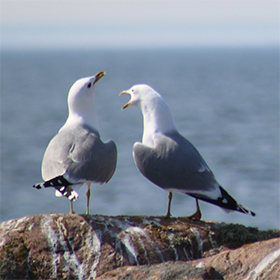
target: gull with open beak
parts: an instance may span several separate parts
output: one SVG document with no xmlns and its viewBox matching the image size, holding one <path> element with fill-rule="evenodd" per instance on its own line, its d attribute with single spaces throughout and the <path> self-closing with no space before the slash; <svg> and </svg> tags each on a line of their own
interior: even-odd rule
<svg viewBox="0 0 280 280">
<path fill-rule="evenodd" d="M 158 186 L 169 193 L 168 209 L 165 217 L 171 217 L 171 209 L 172 192 L 177 192 L 189 195 L 196 199 L 196 205 L 197 209 L 195 213 L 188 218 L 201 220 L 201 213 L 198 202 L 198 199 L 211 203 L 220 207 L 227 212 L 232 211 L 236 211 L 254 216 L 255 213 L 245 208 L 232 197 L 228 193 L 225 189 L 220 186 L 211 170 L 195 147 L 177 131 L 169 107 L 160 94 L 150 87 L 146 85 L 135 85 L 128 90 L 121 92 L 120 95 L 125 94 L 130 95 L 130 101 L 121 108 L 124 109 L 130 106 L 134 106 L 140 109 L 142 113 L 144 126 L 143 131 L 142 143 L 136 142 L 133 147 L 133 156 L 137 167 L 142 175 Z"/>
</svg>

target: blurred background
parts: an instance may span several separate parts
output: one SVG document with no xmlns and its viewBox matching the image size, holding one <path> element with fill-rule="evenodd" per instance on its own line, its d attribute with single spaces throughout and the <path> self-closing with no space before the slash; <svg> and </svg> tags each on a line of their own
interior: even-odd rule
<svg viewBox="0 0 280 280">
<path fill-rule="evenodd" d="M 236 213 L 227 214 L 216 206 L 201 201 L 202 219 L 238 223 L 263 229 L 279 227 L 279 9 L 279 1 L 140 1 L 136 0 L 128 1 L 1 1 L 1 192 L 0 217 L 2 221 L 35 214 L 55 212 L 69 213 L 69 203 L 67 199 L 54 197 L 54 190 L 49 189 L 37 190 L 32 188 L 33 184 L 41 181 L 41 161 L 47 145 L 67 119 L 67 94 L 72 84 L 79 78 L 93 75 L 102 70 L 108 73 L 97 85 L 96 106 L 101 136 L 104 141 L 111 139 L 118 145 L 118 164 L 115 174 L 109 183 L 104 185 L 92 185 L 90 214 L 119 215 L 166 215 L 168 194 L 143 177 L 137 170 L 132 158 L 132 145 L 142 138 L 142 117 L 140 111 L 132 107 L 121 112 L 121 108 L 128 100 L 128 96 L 119 97 L 119 93 L 135 84 L 147 83 L 162 95 L 170 107 L 178 130 L 197 147 L 223 187 L 242 204 L 256 212 L 256 218 Z M 172 208 L 172 216 L 187 216 L 195 212 L 195 199 L 182 194 L 174 194 Z M 80 197 L 74 204 L 74 210 L 78 213 L 86 213 L 86 186 L 78 190 Z"/>
</svg>

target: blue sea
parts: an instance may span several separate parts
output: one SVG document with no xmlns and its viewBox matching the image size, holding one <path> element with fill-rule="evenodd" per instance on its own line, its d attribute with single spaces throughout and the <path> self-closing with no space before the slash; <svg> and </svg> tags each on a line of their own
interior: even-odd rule
<svg viewBox="0 0 280 280">
<path fill-rule="evenodd" d="M 201 201 L 202 219 L 216 221 L 237 223 L 262 229 L 279 227 L 279 50 L 275 48 L 204 48 L 196 49 L 185 49 L 117 50 L 17 51 L 1 51 L 1 221 L 17 218 L 29 215 L 54 212 L 69 213 L 69 200 L 55 197 L 52 189 L 37 190 L 32 187 L 34 183 L 42 181 L 41 174 L 41 163 L 44 152 L 49 142 L 66 120 L 68 113 L 66 99 L 71 85 L 79 78 L 93 75 L 102 70 L 108 73 L 98 82 L 96 96 L 96 107 L 101 136 L 104 141 L 111 139 L 116 142 L 118 149 L 118 162 L 116 172 L 108 184 L 91 186 L 90 214 L 115 215 L 166 215 L 168 194 L 143 177 L 137 170 L 132 157 L 132 145 L 142 138 L 142 115 L 136 107 L 130 107 L 121 112 L 121 108 L 128 100 L 129 96 L 119 96 L 120 92 L 136 84 L 147 83 L 162 95 L 170 107 L 178 130 L 196 146 L 214 173 L 220 184 L 240 203 L 256 212 L 258 216 L 252 217 L 236 212 L 227 214 L 218 207 Z M 192 215 L 195 210 L 195 200 L 187 195 L 174 194 L 171 213 L 175 217 Z M 80 197 L 74 204 L 75 213 L 86 213 L 86 185 L 78 190 Z"/>
</svg>

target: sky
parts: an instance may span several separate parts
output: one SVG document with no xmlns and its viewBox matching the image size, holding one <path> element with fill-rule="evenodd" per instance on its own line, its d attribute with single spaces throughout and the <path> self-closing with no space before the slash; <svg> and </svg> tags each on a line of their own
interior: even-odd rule
<svg viewBox="0 0 280 280">
<path fill-rule="evenodd" d="M 122 1 L 118 0 L 68 1 L 45 1 L 41 0 L 31 1 L 25 1 L 1 0 L 1 49 L 8 49 L 20 48 L 24 49 L 41 48 L 123 48 L 149 48 L 154 47 L 158 48 L 205 46 L 267 46 L 279 44 L 279 10 L 280 2 L 270 0 L 256 1 L 252 0 L 194 1 L 134 0 Z"/>
</svg>

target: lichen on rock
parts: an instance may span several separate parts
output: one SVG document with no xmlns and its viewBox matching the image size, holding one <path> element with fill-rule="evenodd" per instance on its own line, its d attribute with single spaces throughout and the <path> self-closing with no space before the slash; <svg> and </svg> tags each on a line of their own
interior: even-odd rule
<svg viewBox="0 0 280 280">
<path fill-rule="evenodd" d="M 187 218 L 173 218 L 137 216 L 116 216 L 116 217 L 96 215 L 45 214 L 26 217 L 0 223 L 0 279 L 93 279 L 114 274 L 115 280 L 121 275 L 141 273 L 146 269 L 146 274 L 150 275 L 165 266 L 168 275 L 168 267 L 172 267 L 174 274 L 183 275 L 177 264 L 184 263 L 192 275 L 219 275 L 223 277 L 230 271 L 223 268 L 227 268 L 227 256 L 231 256 L 233 262 L 237 262 L 233 248 L 249 254 L 255 250 L 255 246 L 262 246 L 263 258 L 272 253 L 279 244 L 280 230 L 259 231 L 255 228 L 249 228 L 239 225 L 191 220 Z M 243 273 L 239 271 L 237 266 L 235 275 L 232 271 L 235 266 L 231 266 L 230 273 L 238 278 L 238 273 L 246 277 L 255 266 L 263 267 L 259 262 L 258 256 L 251 255 L 250 263 L 244 258 L 242 267 L 248 270 Z M 273 272 L 277 270 L 269 266 L 263 270 Z M 275 260 L 271 257 L 272 265 L 277 261 L 277 255 Z M 189 279 L 202 279 L 200 278 L 185 278 Z M 256 242 L 269 239 L 268 241 Z M 197 269 L 198 273 L 193 273 Z"/>
</svg>

